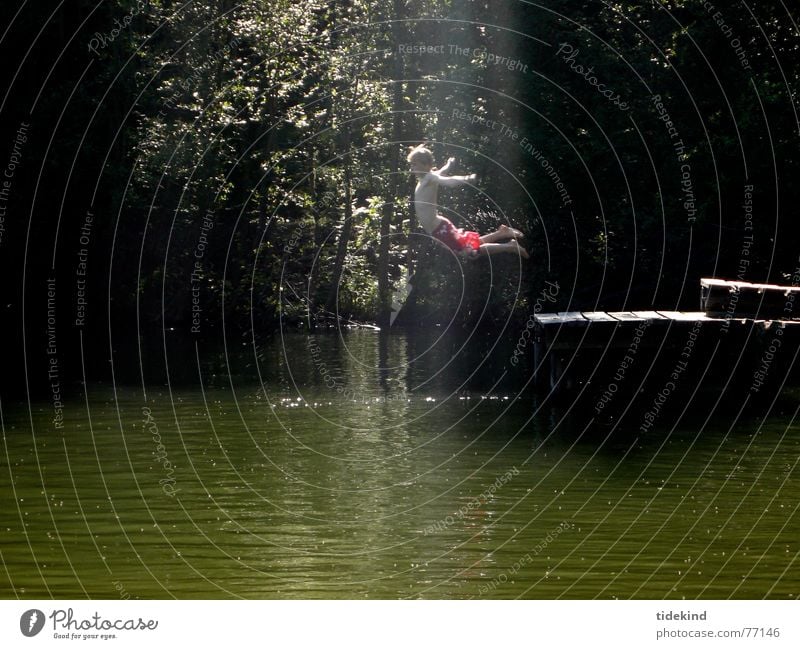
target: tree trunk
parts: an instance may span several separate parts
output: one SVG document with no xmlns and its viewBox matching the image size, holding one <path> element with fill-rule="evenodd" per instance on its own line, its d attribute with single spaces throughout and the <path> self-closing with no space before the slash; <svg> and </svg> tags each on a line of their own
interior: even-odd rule
<svg viewBox="0 0 800 649">
<path fill-rule="evenodd" d="M 380 226 L 380 232 L 378 266 L 378 326 L 385 329 L 390 325 L 391 299 L 389 269 L 390 238 L 391 224 L 397 208 L 396 203 L 398 191 L 398 176 L 395 172 L 389 176 L 388 196 L 385 201 Z M 389 158 L 389 166 L 391 171 L 399 171 L 400 161 L 399 154 L 403 131 L 403 83 L 403 62 L 395 47 L 393 78 L 394 82 L 392 100 L 393 126 L 392 131 L 391 152 Z M 405 35 L 406 31 L 403 19 L 405 15 L 405 3 L 401 0 L 393 0 L 393 8 L 394 20 L 392 24 L 392 34 L 395 45 L 406 42 Z"/>
<path fill-rule="evenodd" d="M 351 187 L 351 168 L 352 162 L 349 156 L 350 138 L 346 137 L 347 146 L 343 149 L 345 153 L 344 160 L 344 196 L 345 200 L 344 211 L 344 218 L 338 242 L 337 251 L 326 308 L 331 312 L 336 312 L 338 291 L 342 276 L 348 247 L 352 235 L 353 217 Z"/>
<path fill-rule="evenodd" d="M 317 151 L 315 148 L 311 153 L 310 191 L 313 204 L 311 211 L 314 222 L 312 236 L 312 240 L 316 249 L 319 239 L 321 211 L 322 200 L 319 194 L 319 185 L 317 181 Z M 313 315 L 316 311 L 317 306 L 315 297 L 317 288 L 316 276 L 312 269 L 308 275 L 308 280 L 306 289 L 307 299 L 307 324 L 310 331 L 314 331 L 316 327 L 316 323 Z"/>
</svg>

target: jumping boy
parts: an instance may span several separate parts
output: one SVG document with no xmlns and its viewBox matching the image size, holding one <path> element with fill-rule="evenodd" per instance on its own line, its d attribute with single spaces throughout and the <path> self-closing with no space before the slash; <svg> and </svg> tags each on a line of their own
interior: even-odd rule
<svg viewBox="0 0 800 649">
<path fill-rule="evenodd" d="M 527 259 L 530 255 L 516 240 L 524 236 L 517 230 L 502 224 L 495 232 L 480 236 L 477 232 L 463 230 L 454 226 L 452 222 L 438 213 L 438 186 L 453 187 L 475 182 L 476 175 L 460 176 L 446 176 L 455 159 L 451 157 L 441 169 L 433 169 L 434 161 L 431 151 L 422 144 L 411 148 L 407 158 L 411 172 L 418 178 L 414 196 L 415 212 L 422 227 L 430 235 L 452 250 L 466 258 L 502 253 L 515 253 Z"/>
</svg>

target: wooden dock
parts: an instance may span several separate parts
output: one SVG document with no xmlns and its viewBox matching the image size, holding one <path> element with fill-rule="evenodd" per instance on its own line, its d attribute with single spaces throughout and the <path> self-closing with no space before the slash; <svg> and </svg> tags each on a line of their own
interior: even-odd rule
<svg viewBox="0 0 800 649">
<path fill-rule="evenodd" d="M 632 311 L 578 311 L 536 314 L 533 335 L 535 384 L 539 388 L 555 392 L 575 388 L 589 374 L 595 375 L 599 363 L 605 360 L 612 370 L 621 363 L 651 366 L 655 353 L 660 361 L 668 365 L 681 358 L 700 366 L 710 350 L 716 350 L 718 356 L 749 354 L 746 366 L 757 362 L 765 350 L 779 347 L 784 357 L 800 345 L 800 318 L 793 317 L 795 296 L 800 296 L 800 288 L 750 284 L 714 279 L 702 279 L 701 284 L 701 311 L 691 312 L 664 310 Z"/>
<path fill-rule="evenodd" d="M 749 317 L 765 319 L 791 320 L 800 313 L 800 287 L 765 284 L 759 284 L 710 278 L 702 278 L 701 282 L 701 308 L 706 315 L 729 318 L 736 317 Z"/>
</svg>

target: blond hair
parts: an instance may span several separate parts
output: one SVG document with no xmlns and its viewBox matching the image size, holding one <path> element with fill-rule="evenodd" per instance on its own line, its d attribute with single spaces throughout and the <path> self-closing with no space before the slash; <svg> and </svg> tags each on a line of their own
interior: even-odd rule
<svg viewBox="0 0 800 649">
<path fill-rule="evenodd" d="M 411 147 L 407 156 L 407 163 L 419 162 L 429 167 L 433 167 L 434 163 L 433 153 L 429 149 L 425 147 L 425 144 L 421 144 L 414 147 Z"/>
</svg>

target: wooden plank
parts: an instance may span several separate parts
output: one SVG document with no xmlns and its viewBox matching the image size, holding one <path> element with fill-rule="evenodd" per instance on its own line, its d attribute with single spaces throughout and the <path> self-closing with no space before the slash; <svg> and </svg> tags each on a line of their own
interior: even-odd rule
<svg viewBox="0 0 800 649">
<path fill-rule="evenodd" d="M 710 287 L 726 287 L 737 290 L 753 290 L 758 292 L 769 291 L 780 291 L 787 295 L 791 293 L 800 293 L 800 287 L 769 284 L 752 283 L 739 281 L 726 280 L 714 278 L 701 278 L 701 286 Z"/>
<path fill-rule="evenodd" d="M 558 326 L 581 327 L 589 323 L 579 312 L 560 312 L 555 314 L 551 313 L 547 314 L 541 314 L 537 315 L 537 320 L 543 325 Z M 546 322 L 541 317 L 546 315 L 548 317 Z"/>
<path fill-rule="evenodd" d="M 582 312 L 583 316 L 588 320 L 592 322 L 618 322 L 616 319 L 606 313 L 606 312 L 599 311 L 597 312 Z"/>
<path fill-rule="evenodd" d="M 704 312 L 698 311 L 696 312 L 679 312 L 681 315 L 681 319 L 688 321 L 713 321 L 714 319 L 708 316 Z"/>
<path fill-rule="evenodd" d="M 632 312 L 608 312 L 608 314 L 617 320 L 624 322 L 640 322 L 646 319 Z"/>
<path fill-rule="evenodd" d="M 682 322 L 695 322 L 699 321 L 704 322 L 713 322 L 717 318 L 711 318 L 701 311 L 659 311 L 658 313 L 665 317 L 673 321 Z"/>
<path fill-rule="evenodd" d="M 787 315 L 785 311 L 787 303 L 791 305 L 800 294 L 800 286 L 782 286 L 771 284 L 758 284 L 746 282 L 723 280 L 712 278 L 701 278 L 701 307 L 708 315 L 732 317 L 766 319 L 781 319 Z"/>
<path fill-rule="evenodd" d="M 700 282 L 702 286 L 719 286 L 726 285 L 727 281 L 728 280 L 724 280 L 715 278 L 701 278 Z"/>
<path fill-rule="evenodd" d="M 657 312 L 663 317 L 670 320 L 675 320 L 680 318 L 680 312 L 672 311 L 661 311 L 661 310 Z"/>
<path fill-rule="evenodd" d="M 562 317 L 566 321 L 581 321 L 585 320 L 581 312 L 577 311 L 571 312 L 558 312 L 558 315 Z"/>
<path fill-rule="evenodd" d="M 539 324 L 543 326 L 570 325 L 581 324 L 586 324 L 587 322 L 579 312 L 563 312 L 561 313 L 540 313 L 535 315 L 535 321 Z"/>
<path fill-rule="evenodd" d="M 543 326 L 554 325 L 558 325 L 563 323 L 563 319 L 557 314 L 549 313 L 543 314 L 537 314 L 535 317 L 535 322 Z"/>
<path fill-rule="evenodd" d="M 648 320 L 662 320 L 667 319 L 656 311 L 637 311 L 632 313 L 636 316 Z"/>
<path fill-rule="evenodd" d="M 718 316 L 711 316 L 703 312 L 691 312 L 669 311 L 606 312 L 574 312 L 542 313 L 536 314 L 535 321 L 542 326 L 550 326 L 567 325 L 571 326 L 582 325 L 587 325 L 594 322 L 640 322 L 648 320 L 660 321 L 695 322 L 699 321 L 708 323 L 729 321 L 732 323 L 777 322 L 800 324 L 800 319 L 762 318 L 764 317 L 754 318 Z"/>
<path fill-rule="evenodd" d="M 668 311 L 658 311 L 658 313 L 667 318 L 674 321 L 710 321 L 714 319 L 707 317 L 704 312 L 690 312 Z"/>
</svg>

